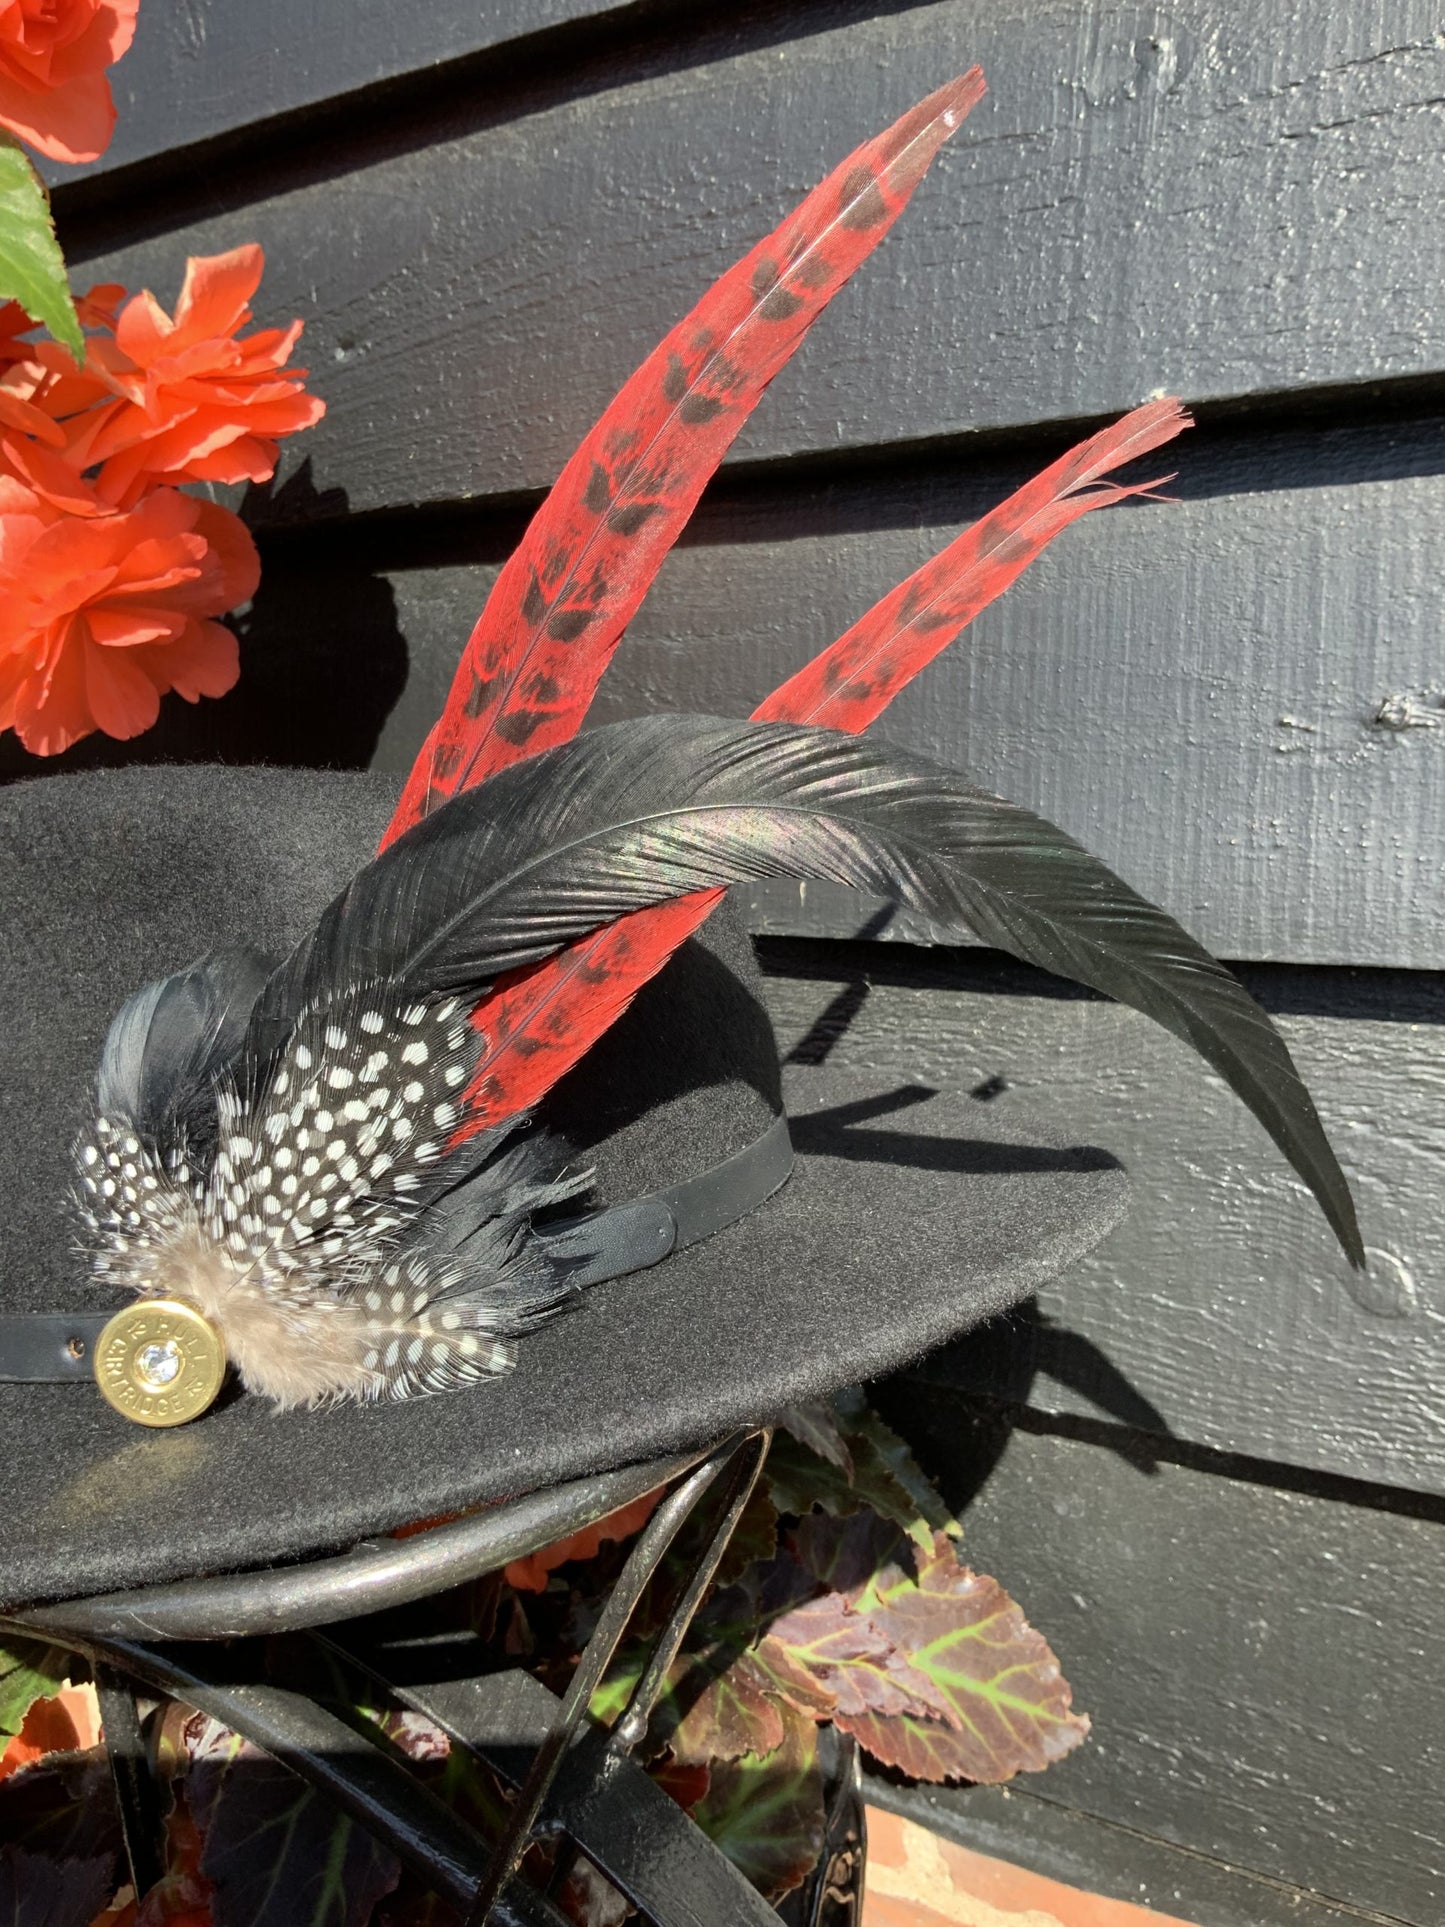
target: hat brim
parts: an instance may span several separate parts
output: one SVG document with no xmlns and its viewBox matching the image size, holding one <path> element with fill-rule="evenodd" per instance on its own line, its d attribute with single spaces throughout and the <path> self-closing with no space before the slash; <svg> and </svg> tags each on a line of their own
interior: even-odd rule
<svg viewBox="0 0 1445 1927">
<path fill-rule="evenodd" d="M 465 1392 L 382 1406 L 280 1414 L 262 1399 L 236 1394 L 188 1428 L 156 1433 L 133 1427 L 87 1386 L 9 1385 L 0 1394 L 0 1516 L 5 1520 L 0 1602 L 12 1606 L 281 1561 L 341 1546 L 425 1518 L 713 1440 L 782 1409 L 896 1368 L 1020 1299 L 1103 1237 L 1124 1211 L 1128 1183 L 1107 1152 L 1009 1121 L 964 1095 L 823 1068 L 789 1072 L 788 1101 L 798 1159 L 788 1184 L 746 1219 L 647 1271 L 606 1282 L 524 1344 L 514 1372 Z"/>
<path fill-rule="evenodd" d="M 897 1367 L 1019 1299 L 1094 1243 L 1123 1211 L 1126 1182 L 1114 1159 L 953 1092 L 935 1093 L 822 1067 L 790 1073 L 797 1166 L 784 1188 L 738 1223 L 650 1269 L 594 1286 L 575 1309 L 522 1342 L 517 1370 L 468 1391 L 388 1405 L 285 1414 L 232 1388 L 198 1423 L 149 1433 L 114 1412 L 90 1385 L 0 1384 L 0 1602 L 13 1606 L 306 1557 L 421 1519 L 711 1441 L 796 1403 Z M 47 779 L 10 790 L 0 854 L 14 937 L 0 1097 L 0 1291 L 8 1311 L 113 1310 L 114 1298 L 78 1261 L 69 1204 L 69 1150 L 109 1019 L 121 996 L 212 946 L 245 942 L 283 951 L 373 850 L 394 800 L 394 778 L 317 772 L 175 769 Z M 765 1016 L 719 931 L 719 949 L 676 959 L 553 1097 L 572 1099 L 550 1118 L 595 1166 L 605 1202 L 622 1202 L 714 1165 L 765 1129 L 777 1100 L 775 1051 Z M 674 1059 L 686 1059 L 679 1090 L 666 1077 Z"/>
</svg>

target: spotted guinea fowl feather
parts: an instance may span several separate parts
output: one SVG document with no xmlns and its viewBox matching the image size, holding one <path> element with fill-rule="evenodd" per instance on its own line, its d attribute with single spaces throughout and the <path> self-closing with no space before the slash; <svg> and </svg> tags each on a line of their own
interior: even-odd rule
<svg viewBox="0 0 1445 1927">
<path fill-rule="evenodd" d="M 300 1014 L 278 1055 L 261 1068 L 240 1048 L 219 1067 L 206 1093 L 210 1116 L 202 1120 L 197 1102 L 138 1116 L 132 1087 L 101 1079 L 94 1122 L 78 1148 L 81 1201 L 98 1277 L 124 1290 L 186 1298 L 215 1324 L 245 1384 L 285 1408 L 343 1397 L 393 1399 L 467 1383 L 510 1363 L 506 1340 L 548 1314 L 569 1295 L 567 1272 L 529 1232 L 534 1211 L 577 1193 L 582 1181 L 558 1175 L 556 1147 L 522 1129 L 482 1134 L 459 1148 L 447 1142 L 461 1088 L 475 1063 L 476 1039 L 460 999 L 417 999 L 399 984 L 349 985 Z"/>
<path fill-rule="evenodd" d="M 784 221 L 717 282 L 630 378 L 567 464 L 496 583 L 463 654 L 443 711 L 408 778 L 382 847 L 456 793 L 515 761 L 571 738 L 580 724 L 613 650 L 709 479 L 767 387 L 822 310 L 893 225 L 936 153 L 984 92 L 982 73 L 976 68 L 933 92 L 883 133 L 854 150 Z"/>
</svg>

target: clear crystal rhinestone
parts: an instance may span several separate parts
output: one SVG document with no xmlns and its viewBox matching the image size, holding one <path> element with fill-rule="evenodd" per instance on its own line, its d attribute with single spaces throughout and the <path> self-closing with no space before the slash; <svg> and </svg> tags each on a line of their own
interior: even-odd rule
<svg viewBox="0 0 1445 1927">
<path fill-rule="evenodd" d="M 180 1349 L 174 1338 L 160 1342 L 147 1343 L 135 1355 L 135 1368 L 137 1375 L 150 1389 L 160 1390 L 173 1383 L 181 1368 L 182 1361 Z"/>
</svg>

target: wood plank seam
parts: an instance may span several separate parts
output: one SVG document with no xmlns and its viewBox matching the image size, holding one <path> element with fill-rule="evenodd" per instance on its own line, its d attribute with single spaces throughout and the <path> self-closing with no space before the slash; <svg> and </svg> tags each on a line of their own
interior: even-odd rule
<svg viewBox="0 0 1445 1927">
<path fill-rule="evenodd" d="M 956 1398 L 946 1391 L 910 1386 L 883 1404 L 953 1503 L 964 1503 L 965 1555 L 977 1569 L 998 1575 L 1046 1635 L 1094 1728 L 1086 1745 L 1019 1790 L 1039 1801 L 1037 1833 L 1066 1843 L 1056 1824 L 1069 1810 L 1130 1828 L 1142 1841 L 1161 1840 L 1248 1872 L 1364 1913 L 1437 1927 L 1445 1894 L 1441 1813 L 1440 1524 L 1161 1465 L 1150 1475 L 1095 1445 L 1014 1430 L 1003 1444 L 961 1422 Z M 950 1810 L 1005 1819 L 1010 1806 L 988 1789 L 936 1788 L 921 1796 L 934 1823 Z M 1267 1909 L 1231 1915 L 1218 1892 L 1207 1927 L 1276 1927 Z M 1150 1902 L 1197 1919 L 1168 1878 L 1151 1885 Z"/>
<path fill-rule="evenodd" d="M 996 89 L 888 249 L 890 271 L 864 276 L 821 324 L 814 356 L 783 375 L 736 449 L 741 462 L 1097 416 L 1160 386 L 1210 401 L 1441 374 L 1445 347 L 1433 298 L 1440 234 L 1424 215 L 1438 200 L 1437 18 L 1421 0 L 1397 0 L 1403 26 L 1386 49 L 1374 18 L 1343 7 L 1256 18 L 1262 0 L 1211 0 L 1207 52 L 1194 28 L 1157 40 L 1117 35 L 1085 0 L 1046 0 L 1027 10 L 1031 28 L 984 0 L 943 1 L 800 35 L 779 15 L 776 44 L 653 51 L 661 65 L 602 65 L 587 94 L 491 126 L 473 110 L 384 129 L 371 152 L 328 143 L 303 166 L 296 152 L 238 206 L 233 183 L 202 183 L 194 217 L 146 209 L 152 243 L 111 247 L 95 272 L 162 285 L 180 257 L 255 235 L 267 249 L 270 296 L 286 311 L 310 302 L 308 349 L 325 369 L 329 414 L 308 443 L 317 467 L 349 488 L 355 508 L 538 487 L 548 481 L 586 422 L 666 326 L 846 137 L 962 58 L 994 62 Z M 574 339 L 579 311 L 590 328 L 585 354 Z"/>
<path fill-rule="evenodd" d="M 1113 420 L 1111 416 L 1027 425 L 907 444 L 884 444 L 725 466 L 713 479 L 675 546 L 680 551 L 767 542 L 785 528 L 790 537 L 964 524 L 980 516 L 1067 443 L 1085 438 Z M 1197 403 L 1197 428 L 1174 455 L 1178 473 L 1164 492 L 1171 500 L 1196 502 L 1322 486 L 1426 478 L 1445 474 L 1445 375 L 1252 396 L 1247 414 L 1223 405 Z M 272 497 L 281 492 L 264 485 L 247 490 L 241 505 L 265 558 L 299 555 L 316 568 L 364 556 L 368 568 L 392 570 L 500 563 L 509 555 L 547 491 L 536 489 L 352 510 L 300 488 L 294 515 Z M 1158 469 L 1158 457 L 1140 467 Z"/>
<path fill-rule="evenodd" d="M 876 0 L 793 0 L 792 5 L 755 5 L 732 16 L 724 28 L 693 0 L 619 0 L 617 4 L 436 63 L 400 72 L 77 178 L 74 168 L 43 166 L 71 265 L 82 263 L 103 246 L 121 245 L 225 208 L 234 210 L 318 172 L 342 171 L 385 154 L 403 154 L 459 129 L 502 129 L 531 115 L 615 87 L 621 68 L 637 79 L 685 69 L 720 57 L 876 16 Z"/>
<path fill-rule="evenodd" d="M 1039 1105 L 1087 1143 L 1109 1146 L 1135 1174 L 1135 1208 L 1107 1243 L 1007 1321 L 931 1356 L 913 1375 L 940 1397 L 980 1394 L 1259 1459 L 1430 1494 L 1445 1491 L 1439 1367 L 1441 1084 L 1445 1073 L 1445 975 L 1433 973 L 1251 968 L 1240 975 L 1279 1015 L 1358 1187 L 1373 1265 L 1365 1282 L 1347 1277 L 1307 1224 L 1301 1197 L 1225 1091 L 1186 1065 L 1176 1046 L 1137 1016 L 1049 985 L 994 956 L 914 953 L 911 973 L 884 947 L 848 946 L 849 963 L 827 968 L 828 944 L 762 945 L 770 966 L 786 958 L 799 974 L 768 973 L 765 995 L 784 1053 L 804 1045 L 832 1069 L 888 1067 L 904 1083 L 956 1085 L 1020 1112 Z"/>
</svg>

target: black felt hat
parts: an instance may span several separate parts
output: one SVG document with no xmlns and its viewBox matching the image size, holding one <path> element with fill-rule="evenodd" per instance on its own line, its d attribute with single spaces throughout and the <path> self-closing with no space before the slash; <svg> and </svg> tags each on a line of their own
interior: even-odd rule
<svg viewBox="0 0 1445 1927">
<path fill-rule="evenodd" d="M 897 1366 L 1016 1301 L 1106 1233 L 1124 1208 L 1125 1176 L 1108 1153 L 1043 1125 L 1027 1130 L 958 1094 L 813 1068 L 782 1079 L 748 941 L 724 910 L 683 949 L 548 1099 L 545 1121 L 596 1174 L 589 1205 L 632 1238 L 658 1214 L 619 1209 L 665 1192 L 732 1222 L 691 1244 L 681 1204 L 666 1258 L 580 1290 L 570 1311 L 526 1336 L 513 1371 L 465 1389 L 393 1403 L 285 1411 L 231 1386 L 199 1422 L 162 1432 L 140 1429 L 105 1402 L 80 1366 L 74 1383 L 0 1383 L 0 1604 L 16 1605 L 304 1555 L 449 1510 L 709 1440 L 779 1409 Z M 384 776 L 190 768 L 65 775 L 10 787 L 0 799 L 0 882 L 6 925 L 4 1065 L 0 1075 L 0 1313 L 81 1318 L 115 1311 L 118 1295 L 90 1273 L 77 1248 L 72 1147 L 85 1120 L 106 1030 L 127 996 L 200 954 L 240 943 L 284 952 L 373 852 L 396 798 Z M 716 1205 L 717 1172 L 743 1169 L 742 1192 Z M 793 1154 L 778 1123 L 787 1105 Z"/>
</svg>

